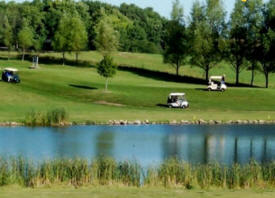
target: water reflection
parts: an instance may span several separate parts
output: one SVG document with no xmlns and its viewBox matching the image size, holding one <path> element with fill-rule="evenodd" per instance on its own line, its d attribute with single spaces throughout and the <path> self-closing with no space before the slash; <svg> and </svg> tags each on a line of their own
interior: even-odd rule
<svg viewBox="0 0 275 198">
<path fill-rule="evenodd" d="M 79 157 L 90 159 L 103 155 L 112 157 L 118 160 L 135 160 L 144 166 L 157 164 L 168 158 L 176 157 L 191 163 L 209 163 L 216 162 L 224 164 L 240 163 L 243 164 L 248 162 L 252 158 L 260 162 L 275 161 L 275 125 L 269 125 L 253 126 L 249 125 L 235 126 L 178 126 L 156 125 L 154 126 L 78 126 L 67 128 L 28 128 L 24 127 L 12 128 L 0 127 L 0 155 L 13 156 L 21 155 L 35 160 L 39 160 L 62 157 L 71 158 Z"/>
<path fill-rule="evenodd" d="M 254 159 L 260 162 L 274 161 L 275 157 L 273 153 L 275 146 L 275 126 L 262 126 L 269 130 L 265 131 L 258 126 L 254 128 L 242 126 L 216 126 L 212 129 L 208 126 L 197 126 L 198 128 L 195 132 L 191 131 L 187 132 L 179 128 L 177 132 L 171 134 L 167 134 L 163 139 L 163 159 L 174 157 L 193 163 L 214 163 L 216 162 L 226 164 L 238 163 L 243 164 L 248 163 L 250 159 Z"/>
<path fill-rule="evenodd" d="M 106 156 L 113 157 L 114 155 L 114 137 L 115 133 L 110 132 L 106 131 L 101 131 L 103 132 L 98 133 L 96 137 L 95 152 L 97 157 L 98 156 Z"/>
</svg>

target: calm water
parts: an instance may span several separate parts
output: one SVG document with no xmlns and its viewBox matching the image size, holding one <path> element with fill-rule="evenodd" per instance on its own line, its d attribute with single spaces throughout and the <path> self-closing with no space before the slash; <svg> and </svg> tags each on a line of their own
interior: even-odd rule
<svg viewBox="0 0 275 198">
<path fill-rule="evenodd" d="M 68 128 L 36 128 L 18 127 L 14 128 L 0 127 L 0 156 L 22 156 L 27 157 L 33 160 L 40 160 L 63 157 L 64 158 L 73 158 L 78 157 L 91 159 L 97 156 L 110 156 L 118 160 L 134 160 L 144 166 L 157 164 L 168 158 L 176 156 L 186 161 L 193 163 L 198 163 L 219 162 L 223 164 L 230 164 L 235 162 L 242 163 L 247 163 L 249 159 L 253 158 L 260 162 L 275 160 L 275 125 L 261 125 L 257 126 L 253 125 L 231 126 L 178 126 L 156 125 L 152 126 L 76 126 Z"/>
</svg>

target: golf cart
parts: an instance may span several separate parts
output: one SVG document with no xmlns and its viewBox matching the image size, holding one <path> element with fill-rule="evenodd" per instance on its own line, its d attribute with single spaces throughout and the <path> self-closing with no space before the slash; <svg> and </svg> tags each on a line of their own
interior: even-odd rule
<svg viewBox="0 0 275 198">
<path fill-rule="evenodd" d="M 20 83 L 20 79 L 17 73 L 18 73 L 18 70 L 13 68 L 5 68 L 2 73 L 2 80 L 6 82 L 9 82 Z"/>
<path fill-rule="evenodd" d="M 168 107 L 170 108 L 174 107 L 172 108 L 188 108 L 189 106 L 189 104 L 185 97 L 185 93 L 173 93 L 169 94 L 167 102 Z"/>
<path fill-rule="evenodd" d="M 228 88 L 227 87 L 225 83 L 225 77 L 224 75 L 222 76 L 211 76 L 209 80 L 209 84 L 208 89 L 210 91 L 224 91 Z M 218 83 L 215 83 L 215 81 L 218 81 Z"/>
</svg>

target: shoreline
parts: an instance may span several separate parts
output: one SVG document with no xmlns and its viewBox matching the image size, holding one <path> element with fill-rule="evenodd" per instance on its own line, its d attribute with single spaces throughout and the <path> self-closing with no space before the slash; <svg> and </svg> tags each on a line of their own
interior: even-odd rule
<svg viewBox="0 0 275 198">
<path fill-rule="evenodd" d="M 118 126 L 124 126 L 129 125 L 129 126 L 133 125 L 137 126 L 142 125 L 192 125 L 273 125 L 275 124 L 275 120 L 231 120 L 227 121 L 221 120 L 206 120 L 201 119 L 197 120 L 189 121 L 191 120 L 184 120 L 160 121 L 138 120 L 133 121 L 123 120 L 119 120 L 99 121 L 94 121 L 78 122 L 72 121 L 74 122 L 63 122 L 50 125 L 44 125 L 36 124 L 32 125 L 26 124 L 23 122 L 0 122 L 0 127 L 17 127 L 21 126 L 30 127 L 58 127 L 81 126 L 93 126 L 97 125 Z"/>
</svg>

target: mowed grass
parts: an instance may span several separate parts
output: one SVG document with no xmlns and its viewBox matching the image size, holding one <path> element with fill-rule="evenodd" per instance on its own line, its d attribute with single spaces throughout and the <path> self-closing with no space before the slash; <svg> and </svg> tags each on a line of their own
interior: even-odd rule
<svg viewBox="0 0 275 198">
<path fill-rule="evenodd" d="M 192 120 L 203 119 L 210 120 L 214 119 L 219 120 L 235 120 L 239 119 L 243 120 L 250 119 L 275 120 L 275 74 L 270 75 L 270 89 L 263 88 L 231 87 L 224 93 L 203 91 L 207 84 L 193 83 L 177 82 L 170 74 L 169 79 L 160 77 L 156 74 L 149 71 L 157 71 L 161 74 L 169 73 L 173 75 L 174 69 L 170 66 L 163 63 L 161 55 L 140 54 L 126 53 L 118 53 L 114 54 L 115 60 L 118 65 L 135 68 L 137 70 L 119 70 L 114 78 L 110 80 L 109 91 L 105 93 L 104 88 L 105 79 L 98 75 L 95 67 L 65 66 L 59 65 L 55 63 L 47 64 L 40 64 L 40 68 L 36 70 L 27 69 L 32 63 L 27 61 L 22 62 L 14 59 L 9 61 L 5 60 L 6 53 L 1 52 L 0 68 L 13 67 L 20 69 L 21 84 L 9 84 L 4 82 L 0 82 L 0 121 L 23 121 L 26 114 L 32 110 L 41 111 L 45 111 L 57 108 L 65 108 L 69 115 L 69 119 L 76 122 L 93 121 L 107 121 L 112 119 L 137 120 L 165 121 L 170 120 Z M 168 94 L 172 92 L 186 92 L 188 100 L 190 104 L 190 108 L 186 110 L 178 109 L 170 109 L 165 107 Z M 234 71 L 225 63 L 221 63 L 210 73 L 215 75 L 226 74 L 228 82 L 234 82 Z M 94 52 L 82 52 L 79 57 L 81 61 L 90 61 L 92 65 L 101 59 L 100 53 Z M 198 68 L 189 66 L 185 66 L 181 72 L 188 76 L 199 78 L 203 78 L 203 72 Z M 249 83 L 250 79 L 250 71 L 243 71 L 240 78 L 242 83 Z M 264 75 L 257 73 L 255 81 L 257 86 L 264 86 Z M 41 54 L 41 58 L 47 56 L 60 58 L 62 54 L 56 53 Z M 74 54 L 66 54 L 67 60 L 74 60 Z"/>
<path fill-rule="evenodd" d="M 227 198 L 246 197 L 253 198 L 271 198 L 275 197 L 275 191 L 273 190 L 268 191 L 268 190 L 262 191 L 264 190 L 221 190 L 217 189 L 209 190 L 186 190 L 179 188 L 173 188 L 169 189 L 165 188 L 146 187 L 142 188 L 133 187 L 109 186 L 104 186 L 96 187 L 98 186 L 82 187 L 77 189 L 70 187 L 64 187 L 36 188 L 23 188 L 15 186 L 10 186 L 8 187 L 2 187 L 0 190 L 1 198 L 38 198 L 42 197 L 49 198 L 86 198 L 90 197 L 105 198 L 125 198 L 123 197 L 132 198 L 165 198 L 167 197 L 180 198 L 184 197 L 189 198 L 210 198 L 214 197 Z"/>
</svg>

